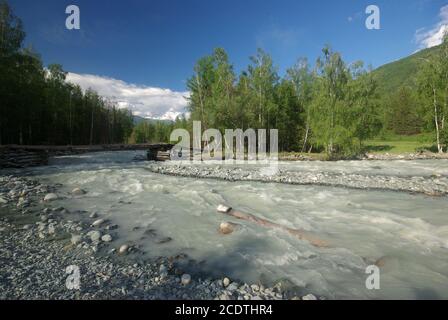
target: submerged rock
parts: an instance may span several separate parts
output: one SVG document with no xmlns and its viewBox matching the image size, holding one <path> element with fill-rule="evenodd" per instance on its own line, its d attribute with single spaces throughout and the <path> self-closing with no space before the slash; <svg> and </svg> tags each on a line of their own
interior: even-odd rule
<svg viewBox="0 0 448 320">
<path fill-rule="evenodd" d="M 234 232 L 238 226 L 239 225 L 232 223 L 228 222 L 224 222 L 220 224 L 219 231 L 220 233 L 225 235 L 230 234 Z"/>
<path fill-rule="evenodd" d="M 309 300 L 307 301 L 317 300 L 317 299 L 313 294 L 309 294 L 307 295 L 302 297 L 302 300 Z"/>
<path fill-rule="evenodd" d="M 58 199 L 58 195 L 54 193 L 50 193 L 48 194 L 44 197 L 44 201 L 47 202 L 53 201 Z"/>
<path fill-rule="evenodd" d="M 104 235 L 101 237 L 101 239 L 102 241 L 107 242 L 111 242 L 112 240 L 112 236 L 108 234 Z"/>
<path fill-rule="evenodd" d="M 71 193 L 72 193 L 72 195 L 78 196 L 83 195 L 87 193 L 85 190 L 78 188 L 74 188 L 76 189 L 73 189 Z"/>
</svg>

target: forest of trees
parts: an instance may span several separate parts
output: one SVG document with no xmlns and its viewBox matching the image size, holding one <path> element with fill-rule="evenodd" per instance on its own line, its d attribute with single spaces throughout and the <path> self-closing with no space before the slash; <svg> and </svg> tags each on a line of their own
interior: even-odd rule
<svg viewBox="0 0 448 320">
<path fill-rule="evenodd" d="M 0 0 L 0 144 L 28 144 L 69 145 L 123 143 L 127 141 L 132 132 L 133 120 L 129 110 L 119 110 L 115 104 L 101 97 L 95 92 L 91 90 L 83 92 L 80 87 L 66 81 L 66 73 L 59 64 L 53 64 L 44 69 L 39 55 L 30 48 L 24 48 L 23 43 L 25 36 L 21 20 L 14 15 L 6 2 Z"/>
<path fill-rule="evenodd" d="M 237 75 L 223 48 L 216 48 L 211 54 L 197 61 L 193 75 L 186 81 L 190 94 L 187 117 L 179 117 L 175 122 L 143 121 L 134 126 L 130 111 L 117 108 L 115 104 L 91 90 L 83 92 L 80 87 L 66 81 L 66 74 L 60 65 L 54 64 L 44 68 L 38 55 L 30 48 L 22 47 L 25 35 L 20 19 L 14 16 L 6 2 L 0 1 L 0 144 L 87 144 L 168 142 L 171 131 L 176 128 L 185 128 L 191 132 L 193 119 L 201 121 L 203 130 L 214 128 L 221 130 L 239 128 L 244 129 L 279 129 L 279 151 L 314 152 L 326 152 L 330 157 L 351 155 L 363 152 L 367 140 L 389 133 L 400 135 L 409 135 L 424 133 L 431 135 L 436 151 L 445 152 L 448 142 L 448 129 L 446 117 L 448 113 L 448 35 L 432 55 L 421 59 L 412 80 L 391 92 L 380 91 L 375 71 L 364 67 L 362 62 L 346 63 L 339 53 L 326 46 L 315 63 L 311 64 L 306 58 L 300 58 L 281 78 L 270 55 L 260 49 L 250 59 L 250 65 Z"/>
<path fill-rule="evenodd" d="M 218 47 L 212 54 L 201 59 L 195 65 L 194 74 L 188 81 L 188 88 L 191 93 L 189 108 L 191 116 L 188 122 L 191 128 L 191 120 L 200 120 L 205 128 L 217 128 L 266 129 L 275 128 L 279 130 L 279 150 L 284 151 L 324 151 L 331 157 L 335 155 L 352 155 L 363 151 L 363 142 L 386 132 L 401 135 L 409 135 L 425 132 L 433 133 L 438 152 L 443 152 L 448 142 L 448 133 L 445 116 L 448 111 L 448 34 L 436 53 L 419 64 L 419 72 L 415 75 L 413 88 L 404 86 L 389 94 L 380 94 L 375 73 L 364 67 L 363 62 L 345 63 L 340 54 L 326 46 L 313 66 L 304 58 L 300 58 L 294 66 L 289 69 L 283 79 L 279 75 L 270 56 L 261 49 L 251 59 L 251 64 L 240 75 L 236 75 L 224 49 Z"/>
</svg>

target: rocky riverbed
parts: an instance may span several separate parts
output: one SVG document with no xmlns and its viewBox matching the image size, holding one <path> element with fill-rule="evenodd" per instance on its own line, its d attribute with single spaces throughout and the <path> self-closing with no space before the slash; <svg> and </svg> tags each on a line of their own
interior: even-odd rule
<svg viewBox="0 0 448 320">
<path fill-rule="evenodd" d="M 175 164 L 177 163 L 154 163 L 148 166 L 148 170 L 155 173 L 184 177 L 217 179 L 231 181 L 245 181 L 279 183 L 295 185 L 310 185 L 340 187 L 359 189 L 371 189 L 393 191 L 399 191 L 413 193 L 420 193 L 432 196 L 440 196 L 448 194 L 448 176 L 436 173 L 428 176 L 412 175 L 412 172 L 405 176 L 398 176 L 366 173 L 368 174 L 362 174 L 342 172 L 311 171 L 307 170 L 299 171 L 292 171 L 285 167 L 278 167 L 273 169 L 247 165 L 243 166 L 213 165 Z"/>
<path fill-rule="evenodd" d="M 18 176 L 2 175 L 0 182 L 0 299 L 213 299 L 230 300 L 298 299 L 309 300 L 317 299 L 314 295 L 308 294 L 298 297 L 290 294 L 286 285 L 280 282 L 269 289 L 260 284 L 249 284 L 225 277 L 216 279 L 204 276 L 199 278 L 187 274 L 177 265 L 177 261 L 188 256 L 161 257 L 149 260 L 143 258 L 139 246 L 128 243 L 121 243 L 118 247 L 110 242 L 117 235 L 112 231 L 119 227 L 104 219 L 98 219 L 95 212 L 70 212 L 65 208 L 53 205 L 54 201 L 66 197 L 82 197 L 86 192 L 78 187 L 68 194 L 61 194 L 60 189 L 62 185 L 46 185 L 34 180 Z M 67 278 L 71 275 L 66 272 L 68 266 L 76 266 L 80 272 L 80 289 L 69 289 L 66 284 Z M 77 219 L 80 214 L 87 218 Z"/>
</svg>

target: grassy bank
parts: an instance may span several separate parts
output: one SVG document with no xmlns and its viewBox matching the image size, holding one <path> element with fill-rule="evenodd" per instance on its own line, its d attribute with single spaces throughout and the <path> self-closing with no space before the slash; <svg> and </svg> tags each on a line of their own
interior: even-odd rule
<svg viewBox="0 0 448 320">
<path fill-rule="evenodd" d="M 364 142 L 366 152 L 371 153 L 387 153 L 391 154 L 410 153 L 425 149 L 431 150 L 433 145 L 433 138 L 431 134 L 424 133 L 426 134 L 421 134 L 409 136 L 392 135 L 388 135 Z"/>
</svg>

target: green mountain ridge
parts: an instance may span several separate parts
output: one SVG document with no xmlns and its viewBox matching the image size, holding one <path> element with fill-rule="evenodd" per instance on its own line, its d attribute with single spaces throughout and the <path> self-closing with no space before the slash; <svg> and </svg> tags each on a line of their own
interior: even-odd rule
<svg viewBox="0 0 448 320">
<path fill-rule="evenodd" d="M 388 95 L 396 91 L 402 86 L 408 86 L 412 88 L 416 87 L 415 81 L 415 77 L 419 70 L 420 64 L 424 62 L 424 60 L 432 56 L 437 53 L 440 47 L 436 46 L 431 48 L 425 49 L 417 52 L 411 55 L 396 61 L 384 65 L 374 70 L 373 73 L 378 81 L 379 91 L 381 95 Z"/>
</svg>

